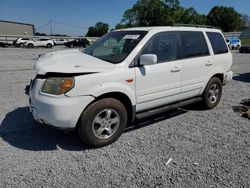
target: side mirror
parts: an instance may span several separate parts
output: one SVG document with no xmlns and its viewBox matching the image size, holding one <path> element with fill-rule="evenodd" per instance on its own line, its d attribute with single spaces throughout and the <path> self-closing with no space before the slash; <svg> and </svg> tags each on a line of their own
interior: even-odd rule
<svg viewBox="0 0 250 188">
<path fill-rule="evenodd" d="M 158 60 L 157 61 L 157 56 L 154 54 L 143 54 L 145 55 L 141 55 L 140 58 L 140 65 L 144 66 L 145 65 L 151 65 L 156 64 Z"/>
</svg>

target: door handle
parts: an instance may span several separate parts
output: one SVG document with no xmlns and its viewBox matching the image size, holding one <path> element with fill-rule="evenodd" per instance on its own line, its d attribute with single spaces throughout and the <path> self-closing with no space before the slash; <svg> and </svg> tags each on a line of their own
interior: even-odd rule
<svg viewBox="0 0 250 188">
<path fill-rule="evenodd" d="M 181 71 L 181 69 L 177 67 L 175 67 L 171 69 L 171 72 L 177 72 Z"/>
</svg>

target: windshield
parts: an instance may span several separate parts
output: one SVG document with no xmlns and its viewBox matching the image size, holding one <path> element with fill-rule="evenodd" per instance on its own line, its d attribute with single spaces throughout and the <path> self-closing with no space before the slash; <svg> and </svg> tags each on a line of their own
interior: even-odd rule
<svg viewBox="0 0 250 188">
<path fill-rule="evenodd" d="M 138 44 L 144 37 L 147 33 L 146 31 L 114 31 L 116 32 L 111 32 L 103 37 L 97 41 L 92 45 L 89 48 L 85 49 L 84 53 L 95 57 L 102 60 L 115 64 L 122 62 L 131 52 Z"/>
<path fill-rule="evenodd" d="M 239 40 L 231 40 L 231 43 L 239 43 Z"/>
</svg>

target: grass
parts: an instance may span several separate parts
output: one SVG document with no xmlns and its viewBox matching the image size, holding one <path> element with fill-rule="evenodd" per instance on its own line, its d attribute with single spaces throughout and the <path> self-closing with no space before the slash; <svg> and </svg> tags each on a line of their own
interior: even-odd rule
<svg viewBox="0 0 250 188">
<path fill-rule="evenodd" d="M 244 45 L 250 45 L 250 38 L 248 39 L 241 39 L 241 44 Z"/>
</svg>

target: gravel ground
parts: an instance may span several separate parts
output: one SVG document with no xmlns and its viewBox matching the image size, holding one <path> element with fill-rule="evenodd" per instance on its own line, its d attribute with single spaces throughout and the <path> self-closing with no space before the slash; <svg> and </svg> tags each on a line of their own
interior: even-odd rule
<svg viewBox="0 0 250 188">
<path fill-rule="evenodd" d="M 138 123 L 136 127 L 126 131 L 117 142 L 107 147 L 96 149 L 88 148 L 82 144 L 75 132 L 65 133 L 61 131 L 42 126 L 34 122 L 28 110 L 28 98 L 24 93 L 24 87 L 35 74 L 32 68 L 38 55 L 49 51 L 61 49 L 63 47 L 58 47 L 51 49 L 22 49 L 14 48 L 0 49 L 0 124 L 0 187 L 236 187 L 250 187 L 250 120 L 241 117 L 236 113 L 232 111 L 232 106 L 238 105 L 241 99 L 250 98 L 250 54 L 240 54 L 235 51 L 233 70 L 235 74 L 233 81 L 225 87 L 221 102 L 214 110 L 204 111 L 193 105 L 183 110 L 178 110 L 168 114 L 144 120 Z"/>
</svg>

